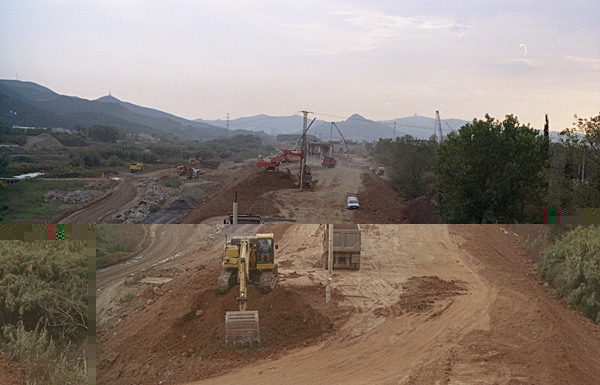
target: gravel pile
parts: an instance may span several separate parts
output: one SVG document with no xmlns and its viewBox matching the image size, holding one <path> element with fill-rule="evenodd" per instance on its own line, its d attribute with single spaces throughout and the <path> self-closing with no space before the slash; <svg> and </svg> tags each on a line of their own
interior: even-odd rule
<svg viewBox="0 0 600 385">
<path fill-rule="evenodd" d="M 124 210 L 120 210 L 112 216 L 112 219 L 118 220 L 125 224 L 134 223 L 139 223 L 145 218 L 152 214 L 152 211 L 156 211 L 156 207 L 161 206 L 168 199 L 172 196 L 165 186 L 159 184 L 157 178 L 147 178 L 142 181 L 140 185 L 144 188 L 144 194 L 142 199 L 132 207 Z"/>
<path fill-rule="evenodd" d="M 67 191 L 53 190 L 45 193 L 43 198 L 44 202 L 59 202 L 67 204 L 75 204 L 88 202 L 92 199 L 92 195 L 89 191 L 85 190 Z"/>
</svg>

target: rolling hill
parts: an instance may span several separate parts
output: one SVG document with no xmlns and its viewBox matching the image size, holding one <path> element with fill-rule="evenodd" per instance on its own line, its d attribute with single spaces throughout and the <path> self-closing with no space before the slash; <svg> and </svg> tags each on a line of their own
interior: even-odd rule
<svg viewBox="0 0 600 385">
<path fill-rule="evenodd" d="M 58 94 L 47 88 L 34 83 L 14 80 L 0 80 L 0 119 L 5 126 L 58 127 L 73 129 L 78 124 L 88 127 L 95 125 L 110 125 L 119 127 L 128 133 L 139 134 L 143 133 L 159 137 L 163 136 L 183 140 L 208 140 L 223 136 L 252 133 L 245 130 L 230 130 L 204 123 L 184 119 L 167 113 L 121 101 L 114 97 L 107 96 L 94 100 L 90 100 Z"/>
</svg>

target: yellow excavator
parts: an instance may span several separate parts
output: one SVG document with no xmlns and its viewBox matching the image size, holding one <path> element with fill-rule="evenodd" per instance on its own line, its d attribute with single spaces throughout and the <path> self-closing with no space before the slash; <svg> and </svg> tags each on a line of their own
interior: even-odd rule
<svg viewBox="0 0 600 385">
<path fill-rule="evenodd" d="M 231 288 L 239 284 L 239 294 L 238 298 L 239 311 L 226 311 L 225 326 L 225 343 L 234 345 L 239 344 L 243 345 L 247 344 L 251 346 L 255 343 L 260 344 L 260 335 L 258 311 L 247 311 L 248 284 L 257 284 L 261 293 L 268 293 L 275 287 L 277 279 L 277 265 L 274 260 L 274 250 L 278 248 L 274 243 L 273 234 L 257 234 L 253 236 L 235 236 L 225 243 L 222 270 L 217 282 L 217 294 L 227 294 Z"/>
</svg>

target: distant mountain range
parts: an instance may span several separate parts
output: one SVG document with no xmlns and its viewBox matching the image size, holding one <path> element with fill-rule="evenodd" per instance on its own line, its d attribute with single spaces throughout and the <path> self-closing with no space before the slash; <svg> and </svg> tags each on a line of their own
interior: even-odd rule
<svg viewBox="0 0 600 385">
<path fill-rule="evenodd" d="M 109 125 L 119 127 L 128 133 L 139 134 L 149 134 L 156 138 L 162 137 L 175 138 L 182 140 L 208 140 L 223 136 L 231 136 L 237 134 L 257 134 L 250 131 L 242 130 L 229 130 L 208 124 L 185 119 L 167 113 L 121 101 L 109 95 L 95 100 L 89 100 L 81 98 L 61 95 L 54 92 L 47 88 L 34 83 L 14 80 L 0 80 L 0 120 L 4 126 L 45 127 L 59 127 L 67 129 L 74 129 L 77 124 L 87 127 L 98 125 Z"/>
<path fill-rule="evenodd" d="M 336 122 L 334 127 L 331 122 L 317 119 L 307 132 L 324 140 L 340 140 L 340 135 L 335 127 L 337 126 L 346 140 L 363 141 L 374 141 L 380 138 L 391 138 L 397 136 L 411 135 L 416 138 L 427 139 L 434 134 L 435 119 L 422 116 L 414 116 L 382 121 L 372 121 L 358 114 L 354 114 L 345 120 Z M 196 119 L 197 122 L 201 122 L 221 127 L 226 127 L 228 123 L 230 129 L 234 128 L 255 131 L 263 131 L 269 135 L 286 134 L 300 134 L 303 126 L 303 117 L 299 115 L 280 117 L 258 115 L 251 117 L 246 117 L 230 120 L 229 122 L 222 120 L 208 120 Z M 469 121 L 454 119 L 442 120 L 442 135 L 446 135 L 452 130 L 456 131 Z M 308 123 L 313 121 L 309 118 Z"/>
<path fill-rule="evenodd" d="M 73 130 L 78 124 L 88 127 L 95 125 L 109 125 L 118 127 L 132 134 L 147 134 L 157 138 L 164 137 L 182 140 L 210 140 L 218 137 L 252 133 L 262 137 L 301 133 L 303 125 L 303 116 L 297 115 L 279 117 L 275 116 L 259 115 L 228 120 L 188 120 L 168 113 L 122 101 L 110 95 L 93 100 L 61 95 L 35 83 L 0 79 L 0 121 L 4 126 L 49 127 L 60 127 Z M 344 120 L 334 122 L 346 139 L 357 141 L 375 141 L 379 139 L 408 135 L 421 139 L 427 139 L 434 134 L 435 119 L 417 115 L 408 117 L 379 121 L 369 120 L 357 113 Z M 307 132 L 323 140 L 339 140 L 340 136 L 332 122 L 316 119 Z M 442 119 L 441 123 L 442 133 L 445 137 L 450 131 L 456 131 L 469 121 L 457 119 Z M 551 132 L 552 139 L 556 140 L 557 133 Z M 313 122 L 309 115 L 308 123 Z"/>
</svg>

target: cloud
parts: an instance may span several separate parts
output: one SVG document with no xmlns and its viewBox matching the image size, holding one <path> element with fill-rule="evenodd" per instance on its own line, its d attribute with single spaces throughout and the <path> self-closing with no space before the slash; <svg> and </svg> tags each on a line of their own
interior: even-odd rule
<svg viewBox="0 0 600 385">
<path fill-rule="evenodd" d="M 600 58 L 587 57 L 573 56 L 565 56 L 565 59 L 579 63 L 581 63 L 590 67 L 591 69 L 600 70 Z"/>
<path fill-rule="evenodd" d="M 387 14 L 382 12 L 362 9 L 355 9 L 342 11 L 332 11 L 319 21 L 299 24 L 282 24 L 281 27 L 286 28 L 292 37 L 315 43 L 305 50 L 310 54 L 321 55 L 332 55 L 374 50 L 388 46 L 390 41 L 405 36 L 416 35 L 420 30 L 429 33 L 441 33 L 445 31 L 457 34 L 463 33 L 468 29 L 467 25 L 454 23 L 445 19 L 430 19 Z"/>
</svg>

